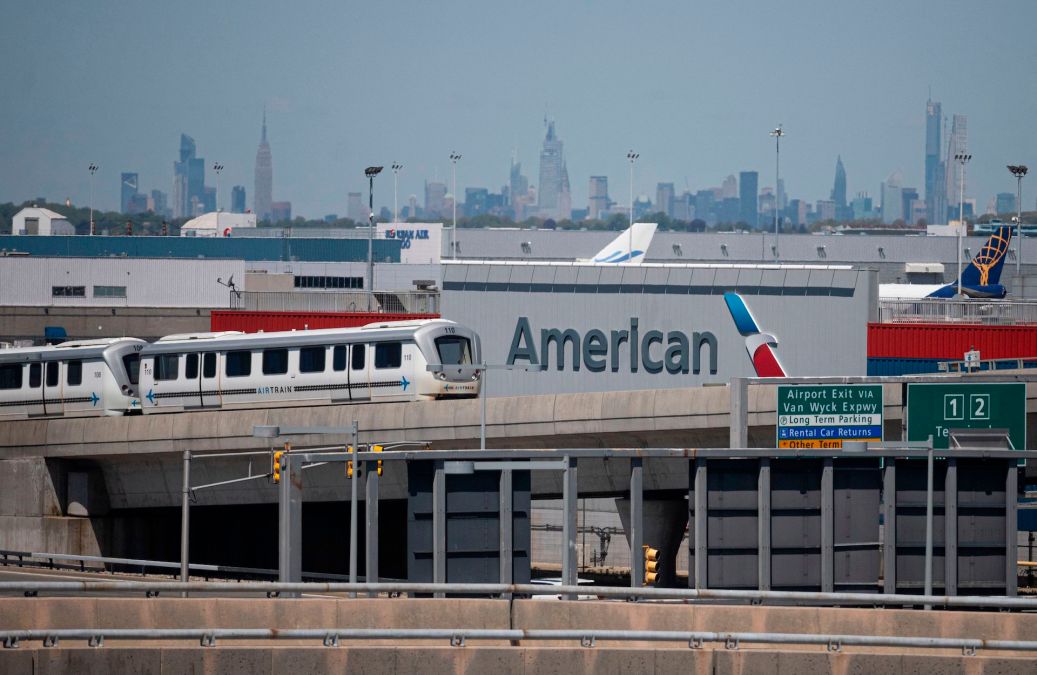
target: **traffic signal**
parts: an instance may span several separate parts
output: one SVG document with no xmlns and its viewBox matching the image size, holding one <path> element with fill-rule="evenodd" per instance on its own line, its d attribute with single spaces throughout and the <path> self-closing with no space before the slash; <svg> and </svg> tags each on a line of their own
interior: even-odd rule
<svg viewBox="0 0 1037 675">
<path fill-rule="evenodd" d="M 381 459 L 377 460 L 376 468 L 377 476 L 382 476 L 383 470 L 383 463 Z M 377 452 L 379 453 L 383 451 L 383 446 L 379 445 L 374 445 L 370 448 L 372 452 Z"/>
<path fill-rule="evenodd" d="M 648 545 L 643 545 L 644 567 L 644 575 L 643 586 L 654 586 L 659 575 L 659 550 L 652 548 Z"/>
<path fill-rule="evenodd" d="M 279 484 L 281 477 L 281 459 L 284 451 L 274 451 L 272 458 L 272 467 L 271 474 L 273 484 Z"/>
<path fill-rule="evenodd" d="M 354 469 L 352 460 L 347 460 L 346 467 L 346 472 L 347 478 L 353 478 Z M 347 453 L 352 454 L 353 450 L 353 446 L 347 446 L 345 450 Z"/>
</svg>

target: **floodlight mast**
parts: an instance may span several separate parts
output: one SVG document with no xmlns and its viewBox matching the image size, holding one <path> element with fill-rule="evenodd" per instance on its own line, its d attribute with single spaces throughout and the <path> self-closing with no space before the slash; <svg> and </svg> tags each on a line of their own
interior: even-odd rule
<svg viewBox="0 0 1037 675">
<path fill-rule="evenodd" d="M 1017 205 L 1016 228 L 1016 278 L 1019 279 L 1021 274 L 1022 246 L 1023 233 L 1022 229 L 1021 208 L 1022 204 L 1021 187 L 1022 178 L 1026 176 L 1028 172 L 1028 167 L 1024 165 L 1008 165 L 1008 169 L 1017 178 Z"/>
<path fill-rule="evenodd" d="M 368 311 L 373 311 L 373 239 L 374 223 L 373 200 L 373 179 L 382 171 L 383 167 L 379 166 L 373 166 L 365 169 L 365 175 L 369 180 L 369 217 L 367 283 Z"/>
</svg>

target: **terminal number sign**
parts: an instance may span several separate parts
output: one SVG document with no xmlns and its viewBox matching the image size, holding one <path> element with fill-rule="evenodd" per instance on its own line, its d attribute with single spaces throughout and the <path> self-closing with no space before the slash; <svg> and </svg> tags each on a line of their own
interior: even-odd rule
<svg viewBox="0 0 1037 675">
<path fill-rule="evenodd" d="M 777 396 L 777 447 L 796 449 L 841 448 L 844 441 L 881 442 L 883 435 L 883 391 L 881 385 L 779 385 Z"/>
<path fill-rule="evenodd" d="M 945 449 L 949 447 L 950 430 L 960 428 L 978 429 L 991 428 L 1008 429 L 1013 446 L 1018 449 L 1025 449 L 1026 427 L 1026 395 L 1024 383 L 973 383 L 947 384 L 913 383 L 908 385 L 907 406 L 908 441 L 925 441 L 929 436 L 933 436 L 934 448 Z"/>
</svg>

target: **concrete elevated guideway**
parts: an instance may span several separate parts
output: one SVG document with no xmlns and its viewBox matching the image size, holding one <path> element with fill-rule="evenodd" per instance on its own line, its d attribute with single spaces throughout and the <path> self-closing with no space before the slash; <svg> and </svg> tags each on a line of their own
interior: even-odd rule
<svg viewBox="0 0 1037 675">
<path fill-rule="evenodd" d="M 118 418 L 40 419 L 0 422 L 0 460 L 17 460 L 35 479 L 8 470 L 0 474 L 0 514 L 16 513 L 19 500 L 39 501 L 39 481 L 67 482 L 66 472 L 86 473 L 86 500 L 94 496 L 93 507 L 82 505 L 89 514 L 109 509 L 177 506 L 180 502 L 180 463 L 184 449 L 197 453 L 270 450 L 271 440 L 251 436 L 254 425 L 349 427 L 355 419 L 359 423 L 361 443 L 428 442 L 433 449 L 479 447 L 480 401 L 463 400 L 193 412 Z M 728 447 L 731 397 L 728 385 L 697 388 L 490 398 L 487 403 L 487 447 L 533 448 L 600 447 Z M 774 385 L 749 386 L 748 447 L 773 447 L 776 399 Z M 626 462 L 581 462 L 580 495 L 615 495 L 625 493 L 629 478 Z M 193 463 L 192 485 L 269 472 L 269 460 L 262 456 L 251 456 L 251 469 L 242 458 Z M 275 503 L 277 494 L 267 481 L 259 480 L 196 493 L 199 504 Z M 348 497 L 348 486 L 338 467 L 321 467 L 306 473 L 307 501 L 337 501 Z M 668 471 L 667 460 L 653 460 L 645 469 L 644 490 L 685 490 L 686 470 Z M 902 383 L 884 384 L 885 436 L 889 441 L 901 439 Z M 405 470 L 390 463 L 380 491 L 384 499 L 401 499 L 407 496 Z M 552 473 L 534 472 L 533 493 L 536 498 L 561 494 L 561 477 Z M 1027 382 L 1028 447 L 1037 447 L 1037 382 Z M 348 444 L 348 437 L 292 436 L 294 447 Z M 47 476 L 27 464 L 46 461 Z M 940 380 L 961 381 L 960 376 Z"/>
</svg>

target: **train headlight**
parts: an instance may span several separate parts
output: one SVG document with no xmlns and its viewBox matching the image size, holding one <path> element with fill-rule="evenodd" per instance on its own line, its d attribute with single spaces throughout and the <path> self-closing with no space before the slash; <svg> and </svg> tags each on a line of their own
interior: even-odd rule
<svg viewBox="0 0 1037 675">
<path fill-rule="evenodd" d="M 123 384 L 122 386 L 121 384 L 121 391 L 125 394 L 129 395 L 129 388 L 127 385 Z"/>
</svg>

